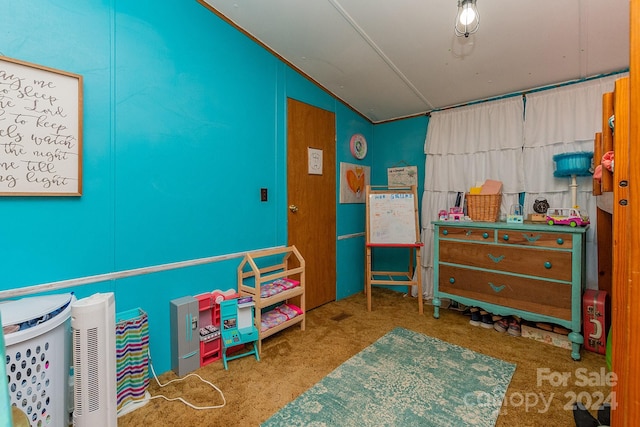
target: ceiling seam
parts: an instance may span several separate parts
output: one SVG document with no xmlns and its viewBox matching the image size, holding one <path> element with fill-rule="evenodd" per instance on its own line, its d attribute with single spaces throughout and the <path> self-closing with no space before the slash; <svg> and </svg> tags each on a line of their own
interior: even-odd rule
<svg viewBox="0 0 640 427">
<path fill-rule="evenodd" d="M 399 69 L 384 53 L 377 45 L 356 22 L 352 18 L 345 9 L 341 6 L 337 0 L 328 0 L 333 6 L 353 28 L 370 46 L 383 60 L 392 70 L 428 107 L 430 109 L 434 108 L 431 102 L 422 95 L 422 94 Z"/>
<path fill-rule="evenodd" d="M 581 78 L 585 78 L 588 74 L 588 15 L 587 10 L 588 6 L 585 6 L 584 1 L 578 0 L 579 21 L 578 25 L 579 49 L 579 72 Z"/>
</svg>

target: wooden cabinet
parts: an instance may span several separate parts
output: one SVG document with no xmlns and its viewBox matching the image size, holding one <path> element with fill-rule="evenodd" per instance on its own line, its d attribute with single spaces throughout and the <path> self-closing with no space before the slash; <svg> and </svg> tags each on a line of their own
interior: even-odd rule
<svg viewBox="0 0 640 427">
<path fill-rule="evenodd" d="M 581 331 L 581 298 L 585 283 L 585 239 L 586 229 L 542 224 L 517 224 L 477 222 L 454 222 L 439 221 L 434 223 L 434 317 L 438 318 L 442 298 L 448 298 L 470 306 L 478 306 L 489 312 L 500 315 L 517 315 L 526 320 L 556 323 L 572 330 L 568 337 L 572 343 L 572 357 L 577 361 L 580 357 L 580 346 L 583 342 Z"/>
<path fill-rule="evenodd" d="M 262 340 L 291 326 L 299 324 L 304 332 L 305 326 L 305 261 L 295 246 L 271 249 L 248 253 L 238 267 L 237 275 L 238 281 L 238 291 L 241 296 L 252 296 L 255 303 L 255 325 L 259 332 L 258 347 L 258 352 L 261 352 Z M 283 286 L 279 286 L 279 282 L 285 282 Z M 274 318 L 274 322 L 266 320 Z"/>
</svg>

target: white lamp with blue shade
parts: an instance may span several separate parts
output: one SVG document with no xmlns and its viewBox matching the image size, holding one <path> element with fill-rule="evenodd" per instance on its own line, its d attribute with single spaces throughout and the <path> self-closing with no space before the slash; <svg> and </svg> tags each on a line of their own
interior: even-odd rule
<svg viewBox="0 0 640 427">
<path fill-rule="evenodd" d="M 556 166 L 554 173 L 554 177 L 571 177 L 570 187 L 572 198 L 572 207 L 577 207 L 577 176 L 589 176 L 592 174 L 591 169 L 591 165 L 593 156 L 593 152 L 573 152 L 569 153 L 563 153 L 552 156 Z"/>
</svg>

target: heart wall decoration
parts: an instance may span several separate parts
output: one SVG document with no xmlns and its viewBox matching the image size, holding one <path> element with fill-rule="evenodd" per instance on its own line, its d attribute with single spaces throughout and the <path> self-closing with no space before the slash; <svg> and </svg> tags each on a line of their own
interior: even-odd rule
<svg viewBox="0 0 640 427">
<path fill-rule="evenodd" d="M 340 165 L 340 203 L 365 203 L 365 188 L 370 182 L 370 167 L 356 164 L 341 162 Z"/>
</svg>

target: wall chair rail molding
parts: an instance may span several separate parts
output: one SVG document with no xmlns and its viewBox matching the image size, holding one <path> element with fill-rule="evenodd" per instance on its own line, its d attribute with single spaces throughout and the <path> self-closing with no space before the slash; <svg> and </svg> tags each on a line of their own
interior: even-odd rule
<svg viewBox="0 0 640 427">
<path fill-rule="evenodd" d="M 0 196 L 81 196 L 82 190 L 82 76 L 6 57 L 0 56 Z"/>
<path fill-rule="evenodd" d="M 85 285 L 153 273 L 205 264 L 243 257 L 251 251 L 239 252 L 202 258 L 182 261 L 171 263 L 151 266 L 96 275 L 47 283 L 0 291 L 0 301 L 6 299 L 44 292 L 61 290 L 66 288 Z M 257 250 L 276 249 L 281 248 L 284 246 L 276 246 Z"/>
</svg>

